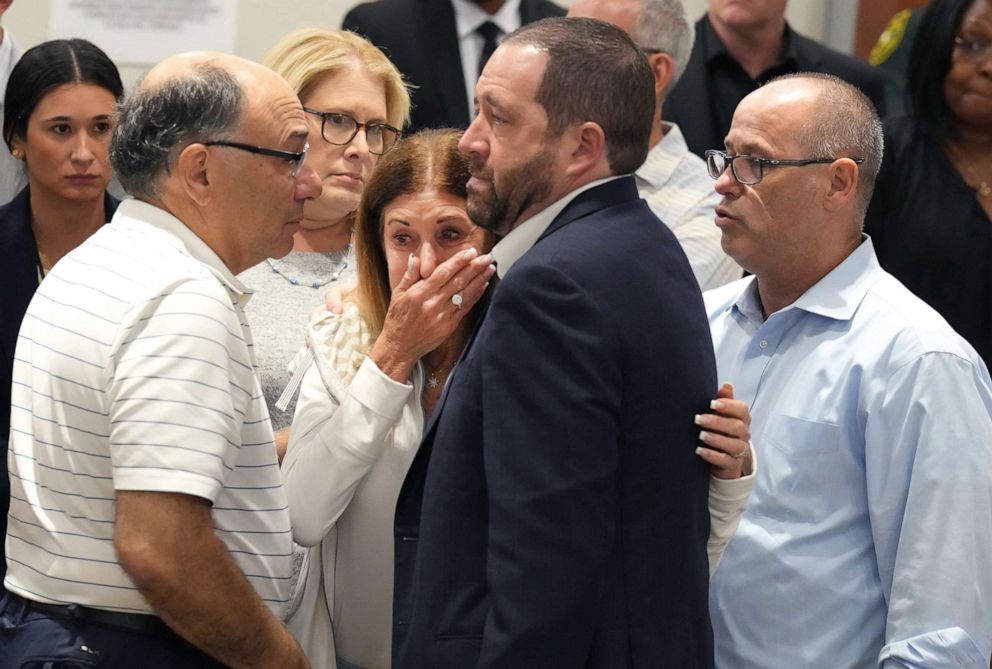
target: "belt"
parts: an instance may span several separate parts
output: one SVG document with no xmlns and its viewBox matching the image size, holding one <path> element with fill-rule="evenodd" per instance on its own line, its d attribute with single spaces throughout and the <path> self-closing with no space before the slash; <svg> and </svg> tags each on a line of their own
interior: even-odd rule
<svg viewBox="0 0 992 669">
<path fill-rule="evenodd" d="M 175 636 L 175 632 L 170 628 L 158 617 L 153 615 L 124 613 L 88 607 L 76 604 L 64 605 L 50 604 L 27 599 L 8 591 L 8 596 L 23 604 L 28 611 L 40 613 L 48 616 L 72 619 L 86 623 L 132 632 L 157 635 Z"/>
</svg>

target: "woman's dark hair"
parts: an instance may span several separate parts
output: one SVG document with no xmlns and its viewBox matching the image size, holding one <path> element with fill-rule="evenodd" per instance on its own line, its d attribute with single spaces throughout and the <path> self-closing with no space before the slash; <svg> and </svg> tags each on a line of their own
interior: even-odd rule
<svg viewBox="0 0 992 669">
<path fill-rule="evenodd" d="M 908 65 L 906 91 L 908 107 L 918 126 L 935 139 L 943 139 L 954 134 L 953 121 L 944 94 L 944 82 L 950 68 L 954 47 L 954 40 L 960 28 L 964 15 L 975 0 L 933 0 L 923 14 L 917 34 L 914 38 Z"/>
<path fill-rule="evenodd" d="M 107 90 L 119 101 L 123 96 L 123 85 L 117 68 L 104 52 L 88 40 L 76 39 L 46 41 L 30 49 L 23 54 L 10 74 L 5 94 L 3 124 L 3 138 L 9 149 L 15 137 L 24 137 L 30 116 L 43 98 L 54 89 L 65 84 L 80 83 L 97 85 Z"/>
</svg>

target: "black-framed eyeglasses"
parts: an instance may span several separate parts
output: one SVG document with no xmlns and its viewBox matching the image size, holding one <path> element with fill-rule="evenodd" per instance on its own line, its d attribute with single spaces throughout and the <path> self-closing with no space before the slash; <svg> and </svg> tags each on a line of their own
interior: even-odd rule
<svg viewBox="0 0 992 669">
<path fill-rule="evenodd" d="M 336 112 L 325 112 L 304 107 L 304 111 L 321 118 L 321 136 L 326 142 L 336 145 L 348 145 L 357 135 L 358 131 L 365 128 L 366 141 L 370 154 L 381 155 L 387 151 L 397 142 L 401 135 L 399 130 L 387 124 L 375 122 L 361 123 L 349 115 Z"/>
<path fill-rule="evenodd" d="M 769 159 L 746 155 L 730 155 L 720 150 L 706 150 L 705 155 L 709 176 L 714 180 L 719 178 L 729 166 L 735 179 L 742 185 L 754 185 L 762 181 L 764 168 L 769 167 L 795 166 L 799 167 L 815 164 L 831 164 L 838 158 L 826 158 L 791 160 L 783 159 Z M 850 158 L 857 164 L 863 163 L 865 159 L 859 158 Z"/>
<path fill-rule="evenodd" d="M 294 179 L 298 177 L 306 160 L 309 148 L 309 143 L 305 144 L 301 152 L 291 152 L 224 140 L 213 140 L 202 143 L 206 146 L 220 146 L 238 149 L 244 151 L 256 154 L 280 158 L 288 161 L 293 164 L 293 170 L 292 174 Z"/>
</svg>

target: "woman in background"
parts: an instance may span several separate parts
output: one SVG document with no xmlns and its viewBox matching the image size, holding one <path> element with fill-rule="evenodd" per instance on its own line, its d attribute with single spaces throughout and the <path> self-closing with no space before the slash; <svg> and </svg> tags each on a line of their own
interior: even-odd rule
<svg viewBox="0 0 992 669">
<path fill-rule="evenodd" d="M 284 452 L 295 401 L 276 407 L 291 378 L 290 363 L 302 344 L 309 311 L 323 303 L 323 291 L 339 282 L 355 282 L 355 261 L 351 246 L 352 221 L 364 184 L 380 155 L 389 150 L 409 116 L 409 95 L 398 71 L 380 50 L 364 39 L 350 32 L 309 28 L 293 31 L 275 44 L 262 62 L 285 78 L 298 93 L 310 124 L 308 163 L 322 180 L 322 196 L 306 203 L 300 231 L 295 235 L 293 251 L 281 259 L 269 259 L 239 275 L 255 292 L 246 310 L 252 328 L 260 378 L 276 437 L 277 450 Z"/>
<path fill-rule="evenodd" d="M 0 431 L 2 442 L 0 465 L 0 538 L 5 534 L 10 489 L 7 468 L 7 444 L 9 429 L 12 372 L 17 334 L 28 305 L 41 280 L 53 265 L 111 218 L 119 202 L 105 191 L 112 177 L 108 154 L 116 103 L 123 95 L 123 86 L 116 67 L 102 50 L 84 39 L 47 41 L 25 52 L 12 71 L 6 88 L 3 112 L 3 138 L 15 159 L 23 162 L 29 184 L 0 210 L 0 342 Z M 0 542 L 0 580 L 5 573 L 4 548 Z"/>
<path fill-rule="evenodd" d="M 885 155 L 866 221 L 866 230 L 871 236 L 881 265 L 942 315 L 950 325 L 972 344 L 988 365 L 992 365 L 992 0 L 934 0 L 926 10 L 911 52 L 907 84 L 909 115 L 887 119 L 885 126 Z"/>
</svg>

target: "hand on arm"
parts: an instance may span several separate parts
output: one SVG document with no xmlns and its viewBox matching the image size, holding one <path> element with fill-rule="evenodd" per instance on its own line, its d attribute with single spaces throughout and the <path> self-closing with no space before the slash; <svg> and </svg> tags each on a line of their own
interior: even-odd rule
<svg viewBox="0 0 992 669">
<path fill-rule="evenodd" d="M 733 479 L 750 474 L 752 470 L 749 428 L 751 417 L 747 403 L 741 400 L 734 400 L 732 384 L 725 384 L 718 390 L 717 397 L 711 404 L 713 413 L 696 415 L 695 422 L 702 428 L 699 439 L 706 445 L 697 448 L 697 455 L 711 465 L 713 476 L 725 479 Z"/>
<path fill-rule="evenodd" d="M 155 610 L 169 626 L 190 643 L 227 665 L 238 668 L 303 668 L 309 666 L 299 646 L 284 627 L 267 609 L 214 533 L 209 501 L 198 497 L 175 493 L 119 491 L 117 497 L 114 543 L 122 566 Z"/>
<path fill-rule="evenodd" d="M 421 279 L 419 258 L 411 255 L 407 270 L 400 282 L 393 290 L 383 329 L 369 355 L 383 373 L 398 382 L 407 382 L 414 364 L 424 355 L 433 350 L 451 334 L 460 322 L 482 296 L 494 271 L 491 255 L 478 256 L 473 248 L 454 255 L 437 267 L 429 277 Z M 457 292 L 462 298 L 461 308 L 456 307 L 450 299 Z"/>
<path fill-rule="evenodd" d="M 333 314 L 340 315 L 343 313 L 344 303 L 347 298 L 355 291 L 356 287 L 354 284 L 335 285 L 325 293 L 325 302 L 324 307 Z M 321 312 L 322 308 L 318 307 L 311 313 L 311 317 Z"/>
</svg>

